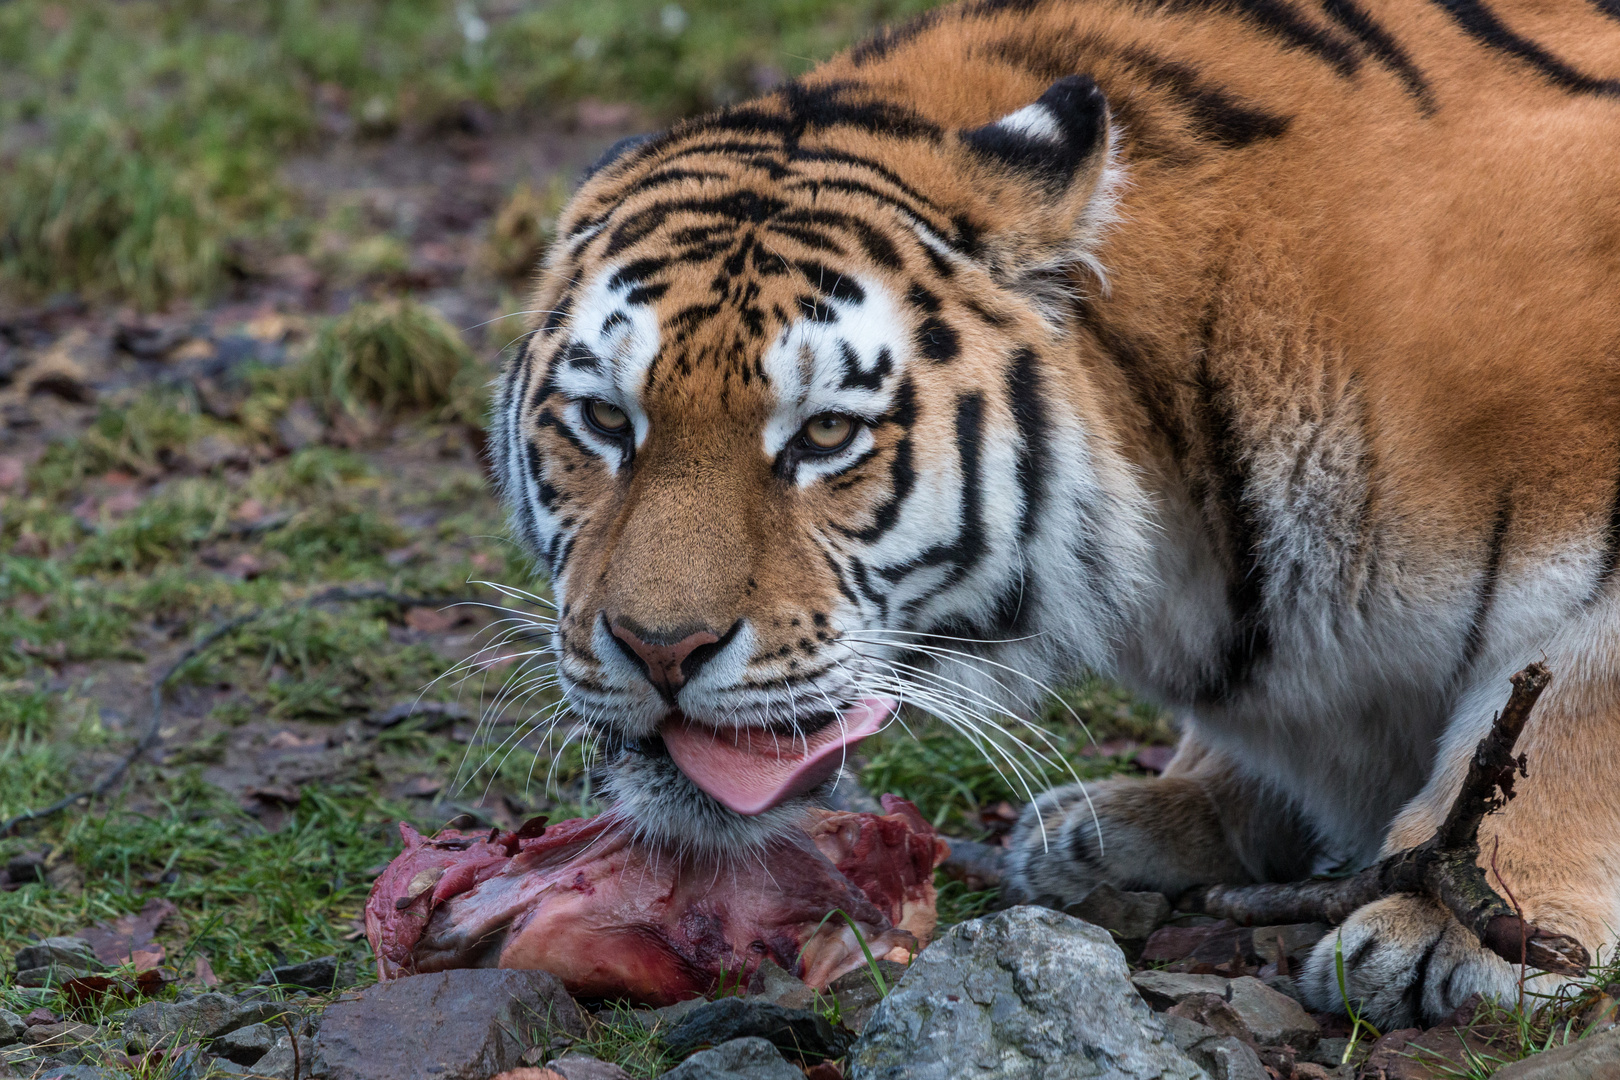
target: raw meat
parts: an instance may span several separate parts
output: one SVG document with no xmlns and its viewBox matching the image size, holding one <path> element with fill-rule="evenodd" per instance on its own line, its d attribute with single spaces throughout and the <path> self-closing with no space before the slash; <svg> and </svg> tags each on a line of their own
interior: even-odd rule
<svg viewBox="0 0 1620 1080">
<path fill-rule="evenodd" d="M 905 961 L 931 937 L 935 920 L 933 869 L 950 851 L 910 802 L 884 795 L 882 815 L 821 810 L 809 813 L 802 833 L 753 856 L 720 865 L 683 860 L 633 842 L 633 825 L 611 813 L 508 833 L 466 834 L 447 829 L 429 840 L 402 823 L 405 849 L 377 879 L 364 915 L 381 979 L 458 967 L 493 966 L 551 971 L 576 995 L 623 998 L 658 1005 L 713 992 L 720 984 L 745 984 L 766 957 L 819 988 L 865 962 L 856 928 L 875 956 Z"/>
</svg>

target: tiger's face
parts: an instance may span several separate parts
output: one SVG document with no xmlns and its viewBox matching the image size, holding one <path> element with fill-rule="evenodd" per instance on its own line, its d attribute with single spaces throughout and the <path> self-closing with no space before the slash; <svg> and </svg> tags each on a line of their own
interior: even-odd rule
<svg viewBox="0 0 1620 1080">
<path fill-rule="evenodd" d="M 549 570 L 558 611 L 553 643 L 560 682 L 571 709 L 601 742 L 611 795 L 653 841 L 725 851 L 763 841 L 831 780 L 851 748 L 909 701 L 970 728 L 1008 696 L 1006 683 L 954 658 L 995 639 L 1029 641 L 1042 620 L 1064 630 L 1040 647 L 1093 648 L 1108 635 L 1106 604 L 1079 609 L 1034 587 L 1042 572 L 1071 569 L 1106 589 L 1108 483 L 1073 380 L 1055 378 L 1049 361 L 1063 339 L 1050 282 L 1093 243 L 1106 206 L 1107 108 L 1090 80 L 1067 79 L 1010 117 L 972 130 L 949 130 L 843 87 L 791 87 L 762 102 L 687 125 L 623 151 L 589 178 L 565 215 L 534 306 L 546 314 L 504 377 L 497 406 L 499 467 L 516 529 Z"/>
</svg>

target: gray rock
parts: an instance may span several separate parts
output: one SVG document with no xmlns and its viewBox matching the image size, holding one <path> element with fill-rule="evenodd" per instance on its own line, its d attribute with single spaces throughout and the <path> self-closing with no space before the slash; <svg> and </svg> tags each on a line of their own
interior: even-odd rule
<svg viewBox="0 0 1620 1080">
<path fill-rule="evenodd" d="M 807 984 L 768 958 L 761 962 L 750 982 L 749 997 L 790 1008 L 810 1008 L 814 1002 L 816 994 Z"/>
<path fill-rule="evenodd" d="M 1297 985 L 1291 976 L 1282 975 L 1261 976 L 1261 981 L 1267 986 L 1281 994 L 1303 1004 Z"/>
<path fill-rule="evenodd" d="M 630 1074 L 618 1065 L 583 1055 L 570 1054 L 547 1062 L 546 1067 L 559 1074 L 566 1080 L 631 1080 Z"/>
<path fill-rule="evenodd" d="M 315 1044 L 332 1080 L 479 1080 L 519 1066 L 527 1046 L 544 1045 L 557 1032 L 583 1037 L 585 1022 L 558 980 L 546 972 L 493 969 L 461 969 L 397 979 L 342 998 L 327 1007 Z"/>
<path fill-rule="evenodd" d="M 1313 1049 L 1302 1055 L 1301 1060 L 1330 1068 L 1335 1068 L 1342 1064 L 1345 1052 L 1349 1046 L 1349 1040 L 1345 1038 L 1321 1038 Z M 1359 1052 L 1353 1057 L 1352 1061 L 1358 1061 L 1366 1056 L 1368 1041 L 1364 1039 L 1360 1044 Z"/>
<path fill-rule="evenodd" d="M 19 1014 L 0 1008 L 0 1045 L 7 1045 L 20 1041 L 26 1030 L 26 1026 Z"/>
<path fill-rule="evenodd" d="M 1158 1008 L 1167 1008 L 1194 994 L 1213 994 L 1230 1004 L 1256 1042 L 1275 1045 L 1287 1045 L 1307 1052 L 1319 1038 L 1320 1029 L 1298 1002 L 1272 989 L 1253 977 L 1227 979 L 1216 976 L 1145 970 L 1133 976 L 1132 982 L 1148 1002 Z"/>
<path fill-rule="evenodd" d="M 712 1049 L 694 1054 L 674 1069 L 663 1074 L 658 1080 L 803 1080 L 803 1071 L 786 1061 L 772 1043 L 763 1038 L 751 1037 L 730 1041 Z"/>
<path fill-rule="evenodd" d="M 1224 1001 L 1211 995 L 1196 995 L 1181 1002 L 1161 1018 L 1174 1045 L 1207 1071 L 1216 1080 L 1269 1080 L 1269 1075 L 1255 1050 L 1239 1036 L 1232 1033 L 1231 1027 L 1241 1028 L 1241 1021 Z M 1204 998 L 1224 1012 L 1212 1018 L 1218 1022 L 1214 1025 L 1199 1022 L 1184 1011 L 1195 998 Z M 1197 1010 L 1206 1015 L 1209 1010 Z"/>
<path fill-rule="evenodd" d="M 1174 1046 L 1162 1025 L 1130 987 L 1126 958 L 1105 930 L 1055 911 L 1025 905 L 954 926 L 919 955 L 897 987 L 879 1006 L 849 1056 L 845 1071 L 851 1080 L 1080 1080 L 1084 1078 L 1202 1080 L 1208 1075 Z"/>
<path fill-rule="evenodd" d="M 45 1067 L 37 1072 L 29 1074 L 36 1080 L 116 1080 L 111 1074 L 93 1066 L 81 1064 L 55 1065 Z"/>
<path fill-rule="evenodd" d="M 1556 1049 L 1543 1052 L 1507 1066 L 1494 1074 L 1495 1080 L 1620 1080 L 1620 1029 L 1612 1029 Z"/>
<path fill-rule="evenodd" d="M 96 958 L 92 945 L 84 939 L 75 937 L 51 937 L 17 950 L 13 961 L 18 972 L 61 965 L 83 971 L 100 971 L 104 968 Z"/>
<path fill-rule="evenodd" d="M 1123 940 L 1143 941 L 1170 918 L 1172 908 L 1167 898 L 1158 892 L 1125 892 L 1103 882 L 1091 890 L 1085 897 L 1063 909 L 1065 913 L 1109 930 Z"/>
<path fill-rule="evenodd" d="M 1187 1048 L 1187 1055 L 1205 1069 L 1214 1080 L 1270 1080 L 1270 1075 L 1254 1049 L 1236 1037 L 1225 1035 L 1219 1035 L 1203 1040 Z"/>
<path fill-rule="evenodd" d="M 1252 929 L 1253 953 L 1265 963 L 1277 963 L 1283 955 L 1300 964 L 1311 950 L 1331 930 L 1327 924 L 1314 922 L 1256 927 Z"/>
<path fill-rule="evenodd" d="M 213 1042 L 212 1049 L 215 1054 L 238 1064 L 251 1065 L 263 1057 L 274 1045 L 279 1038 L 285 1038 L 285 1033 L 264 1023 L 255 1023 L 225 1034 Z"/>
<path fill-rule="evenodd" d="M 296 1055 L 294 1051 L 294 1040 L 284 1032 L 270 1049 L 252 1065 L 249 1075 L 277 1080 L 294 1080 L 295 1071 L 299 1080 L 310 1080 L 327 1077 L 330 1073 L 315 1040 L 303 1035 L 296 1036 Z"/>
<path fill-rule="evenodd" d="M 848 1033 L 835 1027 L 819 1014 L 803 1009 L 792 1009 L 756 999 L 729 997 L 707 1003 L 689 1012 L 687 1016 L 663 1035 L 664 1044 L 677 1055 L 685 1055 L 704 1046 L 717 1046 L 730 1041 L 753 1037 L 765 1038 L 790 1059 L 809 1064 L 843 1057 L 852 1039 Z"/>
<path fill-rule="evenodd" d="M 287 1004 L 264 1000 L 244 1002 L 225 994 L 210 992 L 197 995 L 187 1000 L 171 1003 L 149 1002 L 130 1011 L 124 1017 L 124 1036 L 131 1045 L 145 1050 L 180 1035 L 214 1039 L 249 1025 L 264 1022 L 290 1011 Z"/>
<path fill-rule="evenodd" d="M 636 1009 L 630 1015 L 647 1030 L 667 1031 L 680 1022 L 691 1011 L 707 1003 L 705 998 L 694 998 L 654 1009 Z"/>
<path fill-rule="evenodd" d="M 834 980 L 827 988 L 838 1004 L 840 1022 L 859 1035 L 883 998 L 868 966 L 864 965 Z M 879 959 L 877 966 L 886 986 L 893 989 L 906 973 L 906 965 Z"/>
<path fill-rule="evenodd" d="M 256 985 L 294 987 L 325 993 L 350 987 L 358 981 L 358 967 L 353 961 L 341 961 L 335 956 L 326 956 L 298 963 L 278 966 L 258 976 Z"/>
</svg>

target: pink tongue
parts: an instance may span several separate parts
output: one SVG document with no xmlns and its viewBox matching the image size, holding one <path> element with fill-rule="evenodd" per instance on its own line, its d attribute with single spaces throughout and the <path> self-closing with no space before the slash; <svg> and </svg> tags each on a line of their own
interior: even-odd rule
<svg viewBox="0 0 1620 1080">
<path fill-rule="evenodd" d="M 682 772 L 704 791 L 737 814 L 760 815 L 790 797 L 809 790 L 835 774 L 848 748 L 877 731 L 897 705 L 891 698 L 865 699 L 842 714 L 840 718 L 808 737 L 779 735 L 756 729 L 719 730 L 678 720 L 667 724 L 660 731 L 670 755 Z"/>
</svg>

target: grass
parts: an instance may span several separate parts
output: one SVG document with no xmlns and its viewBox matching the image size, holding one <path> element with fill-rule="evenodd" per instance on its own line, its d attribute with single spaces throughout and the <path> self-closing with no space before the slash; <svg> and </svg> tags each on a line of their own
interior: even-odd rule
<svg viewBox="0 0 1620 1080">
<path fill-rule="evenodd" d="M 0 141 L 0 282 L 18 296 L 40 299 L 63 291 L 155 309 L 180 299 L 213 297 L 233 279 L 254 274 L 277 252 L 312 253 L 318 224 L 279 177 L 285 158 L 342 140 L 437 137 L 464 124 L 470 104 L 511 125 L 571 112 L 558 106 L 584 96 L 634 104 L 653 124 L 744 96 L 823 57 L 879 24 L 927 6 L 922 0 L 688 0 L 660 5 L 643 0 L 506 0 L 459 4 L 450 0 L 286 0 L 258 5 L 217 0 L 16 0 L 0 7 Z M 372 264 L 386 267 L 399 262 L 370 238 Z"/>
<path fill-rule="evenodd" d="M 358 417 L 374 407 L 387 417 L 434 408 L 438 418 L 479 423 L 488 404 L 476 362 L 457 330 L 435 311 L 405 297 L 381 302 L 361 304 L 324 328 L 300 372 L 311 400 L 330 415 L 340 411 Z"/>
</svg>

